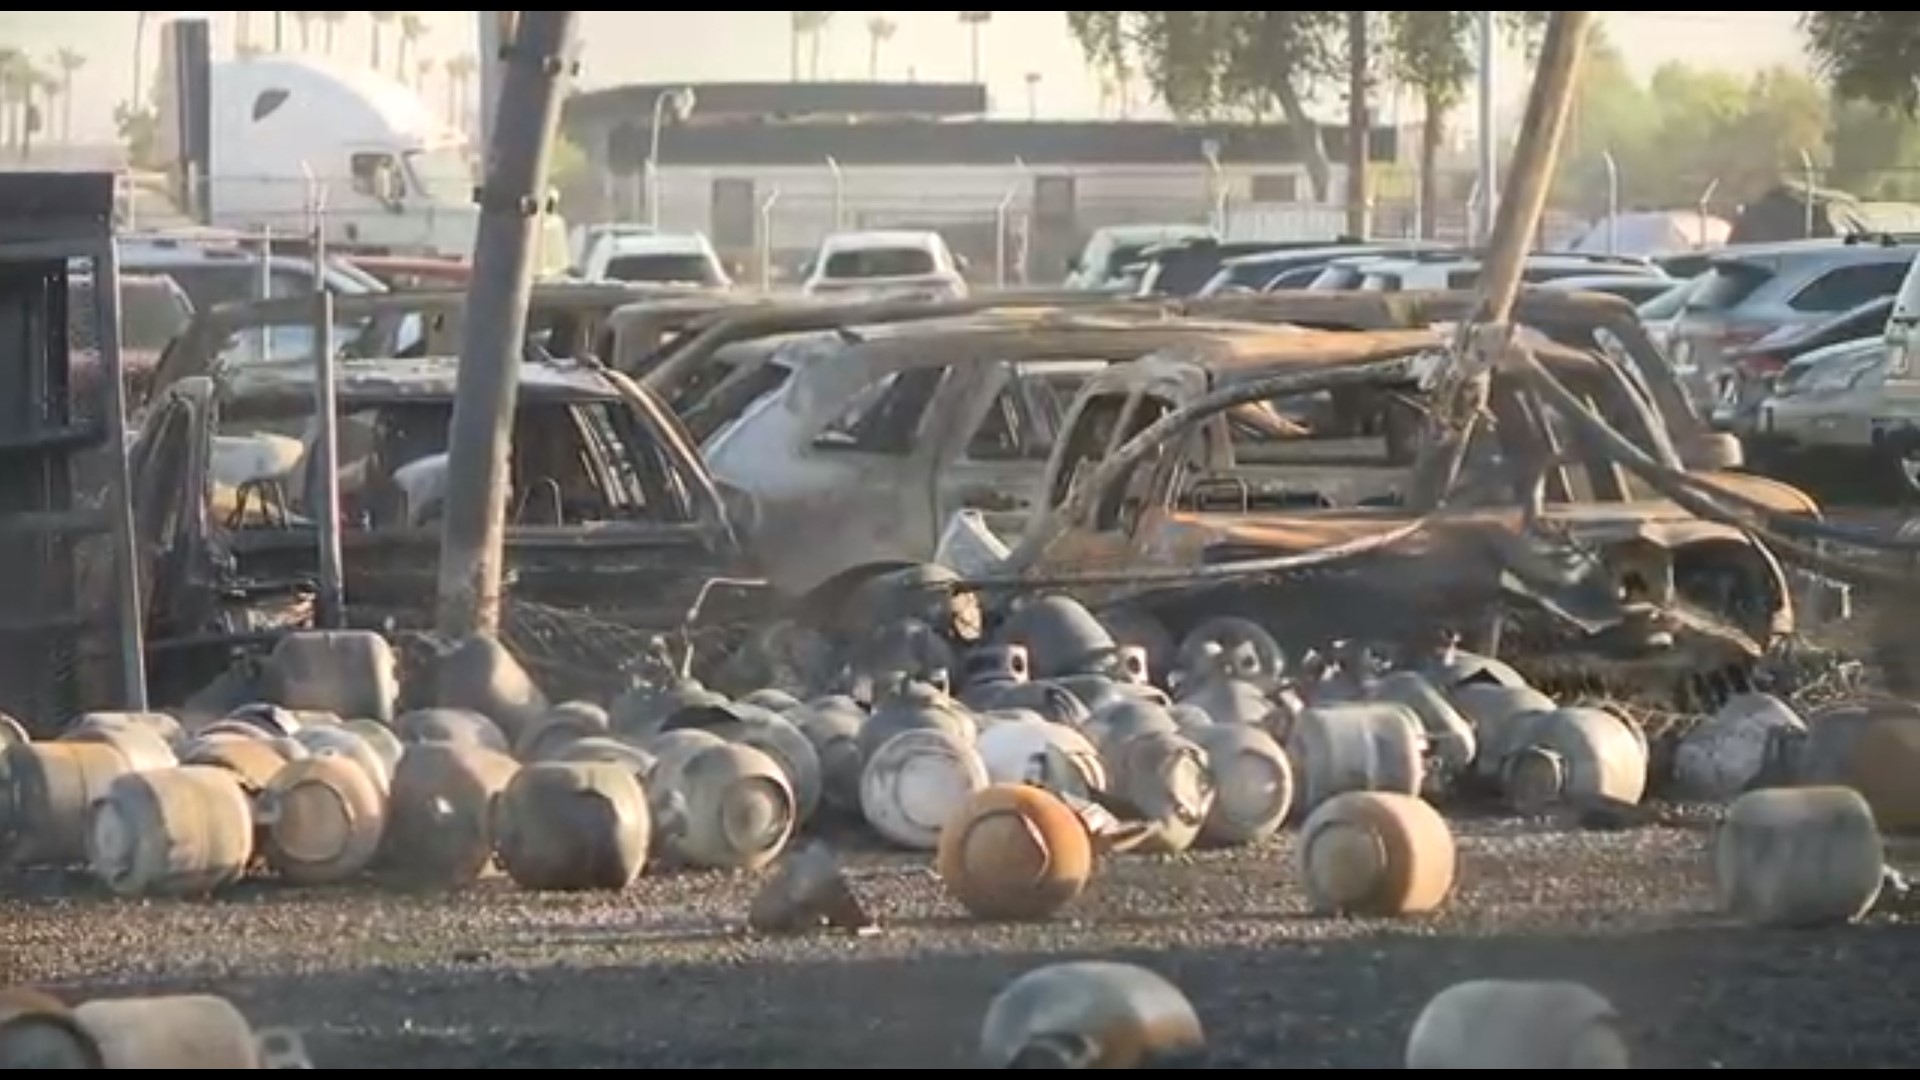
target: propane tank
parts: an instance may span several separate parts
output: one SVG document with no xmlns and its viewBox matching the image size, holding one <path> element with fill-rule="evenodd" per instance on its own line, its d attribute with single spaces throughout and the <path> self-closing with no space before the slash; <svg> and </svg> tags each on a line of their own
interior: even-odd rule
<svg viewBox="0 0 1920 1080">
<path fill-rule="evenodd" d="M 1191 631 L 1181 643 L 1177 663 L 1185 684 L 1220 675 L 1253 683 L 1262 688 L 1272 687 L 1286 671 L 1285 656 L 1275 639 L 1258 622 L 1235 616 L 1220 616 L 1205 620 Z"/>
<path fill-rule="evenodd" d="M 1628 1047 L 1618 1028 L 1618 1015 L 1609 1001 L 1586 986 L 1571 982 L 1476 980 L 1453 985 L 1434 997 L 1418 1016 L 1407 1042 L 1406 1069 L 1630 1069 Z"/>
<path fill-rule="evenodd" d="M 1308 707 L 1300 713 L 1287 749 L 1293 760 L 1300 809 L 1308 813 L 1330 798 L 1347 792 L 1376 791 L 1414 795 L 1421 790 L 1424 778 L 1424 740 L 1419 719 L 1409 707 L 1395 702 L 1351 702 Z"/>
<path fill-rule="evenodd" d="M 294 741 L 306 747 L 311 757 L 331 753 L 344 757 L 363 770 L 374 784 L 383 801 L 391 785 L 392 767 L 361 735 L 343 725 L 328 727 L 308 725 L 294 735 Z"/>
<path fill-rule="evenodd" d="M 640 876 L 651 840 L 651 818 L 642 784 L 627 767 L 610 763 L 537 763 L 520 768 L 495 805 L 495 831 L 500 858 L 508 875 L 523 889 L 553 891 L 622 890 Z"/>
<path fill-rule="evenodd" d="M 1099 961 L 1079 961 L 1051 965 L 1026 973 L 1007 985 L 992 1001 L 984 1019 L 981 1036 L 981 1067 L 992 1069 L 1029 1068 L 1127 1069 L 1193 1067 L 1205 1053 L 1205 1037 L 1198 1016 L 1183 993 L 1160 975 L 1136 965 Z"/>
<path fill-rule="evenodd" d="M 502 642 L 490 635 L 483 634 L 466 638 L 439 657 L 435 672 L 435 704 L 447 708 L 471 710 L 493 721 L 509 747 L 547 713 L 550 704 L 536 683 Z"/>
<path fill-rule="evenodd" d="M 180 759 L 182 765 L 212 766 L 226 769 L 238 779 L 244 791 L 251 795 L 260 792 L 289 761 L 282 748 L 265 739 L 231 734 L 215 734 L 197 736 L 182 747 Z"/>
<path fill-rule="evenodd" d="M 793 694 L 778 687 L 761 687 L 739 698 L 741 703 L 778 714 L 782 714 L 801 705 L 801 701 Z"/>
<path fill-rule="evenodd" d="M 1551 712 L 1559 707 L 1551 697 L 1522 683 L 1470 682 L 1453 688 L 1449 696 L 1456 709 L 1472 724 L 1476 734 L 1477 752 L 1473 768 L 1474 777 L 1486 785 L 1499 785 L 1507 756 L 1521 745 L 1533 714 Z"/>
<path fill-rule="evenodd" d="M 1416 796 L 1394 792 L 1351 791 L 1331 798 L 1314 810 L 1303 825 L 1297 851 L 1299 873 L 1315 913 L 1381 916 L 1420 914 L 1437 910 L 1450 895 L 1455 880 L 1456 858 L 1455 841 L 1444 819 L 1432 806 Z"/>
<path fill-rule="evenodd" d="M 341 724 L 342 729 L 358 735 L 379 757 L 385 765 L 385 771 L 390 779 L 404 751 L 404 745 L 386 722 L 370 719 L 349 719 Z"/>
<path fill-rule="evenodd" d="M 580 739 L 607 735 L 612 728 L 608 711 L 591 702 L 570 701 L 559 704 L 548 710 L 524 732 L 515 746 L 515 755 L 523 762 L 554 760 L 563 746 Z"/>
<path fill-rule="evenodd" d="M 97 1069 L 105 1067 L 99 1047 L 63 1003 L 45 994 L 21 988 L 0 989 L 0 1070 L 51 1069 Z"/>
<path fill-rule="evenodd" d="M 1113 698 L 1093 711 L 1083 729 L 1090 740 L 1106 754 L 1134 737 L 1151 732 L 1176 734 L 1180 729 L 1168 709 L 1156 703 L 1132 696 Z"/>
<path fill-rule="evenodd" d="M 1236 846 L 1259 842 L 1276 834 L 1284 823 L 1293 803 L 1294 785 L 1290 763 L 1278 742 L 1263 729 L 1237 722 L 1210 725 L 1189 735 L 1205 754 L 1214 798 L 1200 832 L 1200 842 L 1221 846 Z"/>
<path fill-rule="evenodd" d="M 253 821 L 250 806 L 237 778 L 227 770 L 208 766 L 185 766 L 118 776 L 93 808 L 87 845 L 88 860 L 93 876 L 119 896 L 203 896 L 242 879 L 253 854 Z"/>
<path fill-rule="evenodd" d="M 1016 784 L 1038 782 L 1049 788 L 1083 796 L 1092 792 L 1106 790 L 1108 778 L 1104 763 L 1092 742 L 1076 729 L 1036 718 L 1007 721 L 983 731 L 976 747 L 992 784 Z M 1064 766 L 1064 775 L 1050 775 L 1055 764 Z"/>
<path fill-rule="evenodd" d="M 398 658 L 385 637 L 369 630 L 310 630 L 291 633 L 281 638 L 264 665 L 265 686 L 272 699 L 290 708 L 318 710 L 391 722 L 400 692 Z"/>
<path fill-rule="evenodd" d="M 389 799 L 386 828 L 377 862 L 395 880 L 422 888 L 460 888 L 485 875 L 493 859 L 490 805 L 520 766 L 505 754 L 475 746 L 438 742 L 421 742 L 408 745 L 395 771 Z"/>
<path fill-rule="evenodd" d="M 261 845 L 268 863 L 288 882 L 297 885 L 322 885 L 350 880 L 367 869 L 378 853 L 385 828 L 387 791 L 363 763 L 331 750 L 320 750 L 316 755 L 285 765 L 255 801 L 255 818 L 261 828 Z"/>
<path fill-rule="evenodd" d="M 1150 827 L 1134 850 L 1144 854 L 1179 854 L 1193 846 L 1215 800 L 1205 752 L 1191 740 L 1175 732 L 1150 730 L 1123 741 L 1104 755 L 1110 774 L 1110 792 L 1135 806 Z"/>
<path fill-rule="evenodd" d="M 999 710 L 1028 709 L 1052 723 L 1078 727 L 1083 725 L 1090 713 L 1086 702 L 1061 682 L 1035 680 L 1006 686 L 996 697 L 993 707 Z"/>
<path fill-rule="evenodd" d="M 997 697 L 1009 688 L 1027 682 L 1031 676 L 1030 658 L 1025 647 L 1018 644 L 986 645 L 972 650 L 965 658 L 962 669 L 960 701 L 977 711 L 995 708 Z"/>
<path fill-rule="evenodd" d="M 1178 706 L 1197 710 L 1208 722 L 1264 726 L 1276 706 L 1261 687 L 1248 680 L 1229 676 L 1214 676 L 1182 683 L 1176 696 Z"/>
<path fill-rule="evenodd" d="M 797 812 L 794 795 L 779 764 L 763 753 L 745 745 L 729 743 L 702 732 L 712 743 L 661 753 L 649 783 L 654 840 L 668 854 L 691 867 L 758 871 L 778 857 L 795 829 Z"/>
<path fill-rule="evenodd" d="M 861 803 L 864 817 L 880 836 L 905 849 L 929 851 L 936 849 L 943 826 L 952 821 L 972 796 L 989 785 L 986 769 L 973 745 L 947 730 L 919 729 L 904 731 L 887 740 L 868 760 L 862 772 Z"/>
<path fill-rule="evenodd" d="M 0 750 L 11 745 L 23 744 L 31 741 L 29 734 L 21 724 L 13 717 L 4 713 L 0 713 Z"/>
<path fill-rule="evenodd" d="M 300 716 L 290 710 L 268 702 L 255 702 L 239 706 L 222 719 L 221 724 L 237 725 L 247 727 L 267 738 L 291 737 L 302 725 Z"/>
<path fill-rule="evenodd" d="M 1920 710 L 1907 703 L 1877 703 L 1825 710 L 1809 720 L 1807 741 L 1800 754 L 1799 782 L 1809 785 L 1838 785 L 1854 788 L 1864 797 L 1880 827 L 1890 833 L 1920 830 L 1920 791 L 1913 778 L 1920 775 Z"/>
<path fill-rule="evenodd" d="M 1647 748 L 1631 722 L 1601 708 L 1570 707 L 1529 715 L 1520 744 L 1509 751 L 1503 770 L 1503 788 L 1512 807 L 1524 814 L 1541 813 L 1557 805 L 1638 804 L 1645 793 L 1648 770 Z"/>
<path fill-rule="evenodd" d="M 1027 651 L 1032 675 L 1041 679 L 1090 672 L 1117 650 L 1117 644 L 1105 626 L 1080 602 L 1066 595 L 1051 594 L 1025 598 L 1009 616 L 998 635 L 999 643 L 1020 645 Z"/>
<path fill-rule="evenodd" d="M 1371 692 L 1374 700 L 1396 702 L 1409 708 L 1417 718 L 1427 745 L 1427 760 L 1431 763 L 1426 780 L 1443 787 L 1453 779 L 1467 774 L 1475 760 L 1477 745 L 1472 726 L 1454 705 L 1422 673 L 1401 671 L 1385 675 L 1372 685 Z"/>
<path fill-rule="evenodd" d="M 909 683 L 883 698 L 862 725 L 858 742 L 863 762 L 870 761 L 882 745 L 899 734 L 914 730 L 936 730 L 948 732 L 961 742 L 971 743 L 977 734 L 972 718 L 957 701 L 924 684 Z"/>
<path fill-rule="evenodd" d="M 974 794 L 940 833 L 936 868 L 949 893 L 974 917 L 992 921 L 1039 919 L 1052 915 L 1082 893 L 1092 873 L 1093 847 L 1084 823 L 1062 800 L 1041 789 L 1021 784 L 994 784 Z"/>
<path fill-rule="evenodd" d="M 1792 707 L 1772 695 L 1758 692 L 1733 695 L 1712 715 L 1702 720 L 1686 733 L 1674 751 L 1672 767 L 1675 790 L 1684 797 L 1711 802 L 1729 802 L 1737 798 L 1762 774 L 1771 742 L 1782 734 L 1805 735 L 1806 726 Z"/>
<path fill-rule="evenodd" d="M 717 722 L 703 723 L 703 728 L 728 741 L 750 746 L 766 754 L 780 765 L 795 795 L 800 824 L 807 822 L 818 808 L 822 795 L 821 763 L 817 751 L 805 735 L 783 717 L 762 707 L 741 702 L 714 710 Z"/>
<path fill-rule="evenodd" d="M 587 737 L 561 746 L 550 760 L 575 763 L 607 763 L 621 765 L 634 775 L 643 785 L 657 763 L 653 755 L 642 749 L 612 737 Z"/>
<path fill-rule="evenodd" d="M 106 1069 L 260 1069 L 263 1065 L 255 1031 L 238 1009 L 225 998 L 203 995 L 98 1000 L 85 1003 L 73 1009 L 74 1018 L 98 1046 Z"/>
<path fill-rule="evenodd" d="M 725 698 L 708 690 L 696 680 L 686 679 L 665 687 L 642 686 L 629 690 L 616 699 L 609 710 L 612 731 L 623 737 L 644 740 L 658 734 L 667 720 L 682 709 L 697 706 L 724 704 Z"/>
<path fill-rule="evenodd" d="M 510 746 L 508 738 L 492 720 L 475 710 L 449 707 L 437 707 L 414 710 L 403 714 L 395 721 L 394 734 L 403 744 L 440 743 L 484 749 L 499 754 L 509 754 Z"/>
<path fill-rule="evenodd" d="M 59 742 L 95 742 L 113 747 L 135 771 L 169 768 L 179 763 L 172 749 L 170 730 L 177 733 L 177 725 L 163 714 L 117 713 L 91 713 L 82 717 L 76 725 L 61 735 Z"/>
<path fill-rule="evenodd" d="M 126 759 L 111 746 L 96 742 L 23 743 L 0 749 L 0 847 L 20 866 L 66 866 L 85 860 L 91 807 L 118 777 L 131 771 Z"/>
<path fill-rule="evenodd" d="M 1732 804 L 1716 838 L 1712 861 L 1720 910 L 1750 924 L 1765 927 L 1817 927 L 1848 923 L 1863 917 L 1877 900 L 1883 881 L 1884 851 L 1872 810 L 1860 793 L 1841 787 L 1759 789 L 1741 796 Z"/>
<path fill-rule="evenodd" d="M 840 813 L 855 814 L 859 813 L 859 780 L 863 763 L 859 743 L 860 730 L 865 720 L 865 711 L 851 697 L 837 696 L 809 702 L 788 715 L 813 746 L 820 765 L 823 804 Z"/>
</svg>

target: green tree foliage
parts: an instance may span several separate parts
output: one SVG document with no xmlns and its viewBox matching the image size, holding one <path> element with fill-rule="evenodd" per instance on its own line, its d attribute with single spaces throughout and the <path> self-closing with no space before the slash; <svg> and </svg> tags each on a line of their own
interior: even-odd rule
<svg viewBox="0 0 1920 1080">
<path fill-rule="evenodd" d="M 1920 104 L 1920 13 L 1909 11 L 1803 11 L 1800 23 L 1807 36 L 1809 49 L 1841 98 L 1897 108 L 1911 114 Z"/>
</svg>

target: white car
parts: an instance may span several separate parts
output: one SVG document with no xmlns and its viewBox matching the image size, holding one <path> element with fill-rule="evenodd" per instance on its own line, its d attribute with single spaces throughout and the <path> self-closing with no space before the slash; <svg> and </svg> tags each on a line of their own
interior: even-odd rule
<svg viewBox="0 0 1920 1080">
<path fill-rule="evenodd" d="M 616 233 L 593 244 L 582 269 L 587 279 L 712 288 L 730 288 L 733 282 L 708 238 L 702 233 L 662 233 Z"/>
<path fill-rule="evenodd" d="M 961 262 L 950 250 L 942 237 L 934 231 L 898 231 L 843 232 L 828 236 L 804 269 L 803 292 L 811 296 L 863 292 L 880 297 L 959 299 L 968 295 Z"/>
</svg>

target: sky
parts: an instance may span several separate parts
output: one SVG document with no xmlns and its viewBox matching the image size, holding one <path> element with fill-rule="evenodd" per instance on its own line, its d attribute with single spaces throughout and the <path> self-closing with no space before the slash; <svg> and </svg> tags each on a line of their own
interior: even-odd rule
<svg viewBox="0 0 1920 1080">
<path fill-rule="evenodd" d="M 594 11 L 582 13 L 583 86 L 602 86 L 634 81 L 785 79 L 789 74 L 789 19 L 785 11 Z M 1610 34 L 1642 75 L 1669 60 L 1746 72 L 1777 63 L 1805 68 L 1793 12 L 1737 11 L 1602 12 Z M 1023 116 L 1027 106 L 1026 75 L 1039 72 L 1034 101 L 1041 116 L 1097 116 L 1101 95 L 1059 11 L 1003 11 L 982 31 L 981 68 L 998 110 Z M 46 58 L 65 47 L 89 58 L 76 83 L 74 124 L 81 137 L 104 137 L 110 132 L 112 104 L 129 96 L 136 11 L 76 12 L 0 11 L 0 42 Z M 870 18 L 883 15 L 898 27 L 880 55 L 882 77 L 931 81 L 966 80 L 970 70 L 968 38 L 953 12 L 837 11 L 822 48 L 821 77 L 863 80 L 868 74 Z M 433 29 L 422 49 L 430 57 L 471 51 L 475 13 L 426 12 Z M 368 52 L 366 20 L 356 12 L 338 44 L 340 59 L 362 63 Z M 1504 93 L 1516 98 L 1524 91 L 1524 69 L 1510 56 L 1502 64 Z M 234 13 L 214 11 L 216 51 L 231 49 Z M 265 38 L 273 13 L 252 12 L 253 34 Z M 284 30 L 291 45 L 298 35 L 290 17 Z"/>
</svg>

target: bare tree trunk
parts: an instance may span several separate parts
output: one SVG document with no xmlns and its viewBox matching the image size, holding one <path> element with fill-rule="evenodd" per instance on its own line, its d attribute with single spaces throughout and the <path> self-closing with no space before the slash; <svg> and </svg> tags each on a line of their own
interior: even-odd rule
<svg viewBox="0 0 1920 1080">
<path fill-rule="evenodd" d="M 1368 167 L 1371 126 L 1368 105 L 1370 83 L 1367 11 L 1350 11 L 1348 15 L 1349 70 L 1348 74 L 1346 219 L 1348 234 L 1362 238 L 1368 235 L 1370 221 Z"/>
<path fill-rule="evenodd" d="M 1307 112 L 1297 93 L 1290 85 L 1276 95 L 1283 116 L 1292 132 L 1297 149 L 1307 173 L 1314 201 L 1323 204 L 1331 199 L 1331 163 L 1327 153 L 1320 126 Z"/>
<path fill-rule="evenodd" d="M 1419 157 L 1418 198 L 1421 212 L 1420 233 L 1422 239 L 1431 239 L 1437 236 L 1438 211 L 1440 186 L 1436 169 L 1440 147 L 1444 139 L 1447 109 L 1437 95 L 1429 90 L 1425 96 L 1423 121 L 1420 136 Z"/>
</svg>

